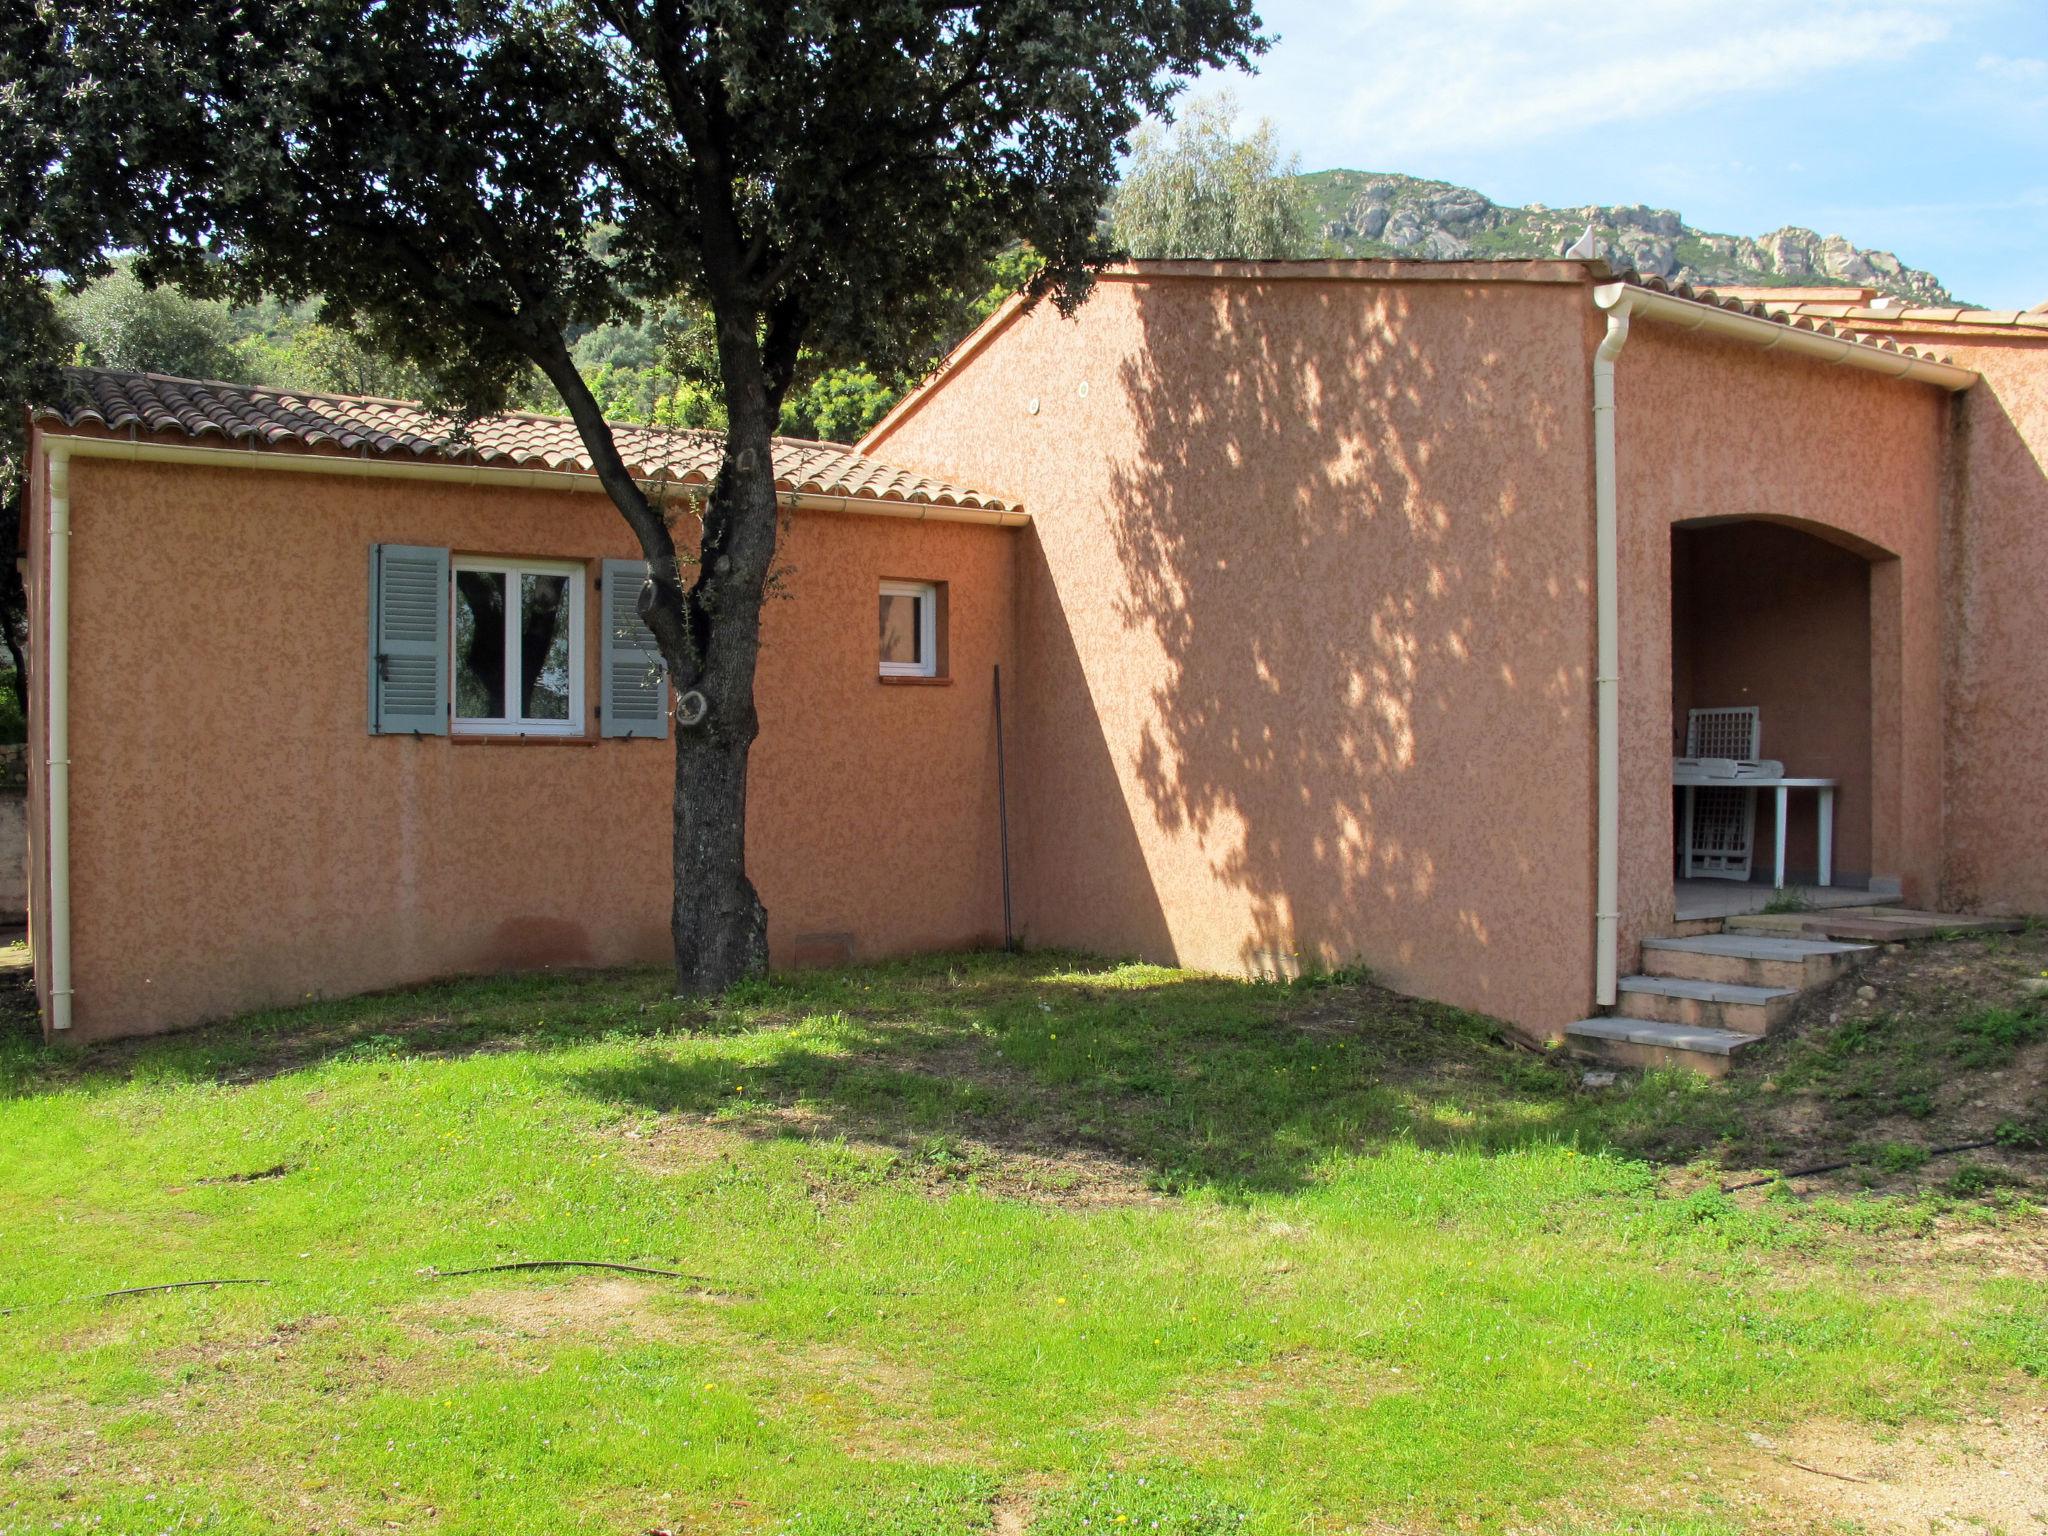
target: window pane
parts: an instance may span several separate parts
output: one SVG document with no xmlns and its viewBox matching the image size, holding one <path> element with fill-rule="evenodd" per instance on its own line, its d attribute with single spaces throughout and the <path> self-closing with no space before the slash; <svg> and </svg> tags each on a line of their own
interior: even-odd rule
<svg viewBox="0 0 2048 1536">
<path fill-rule="evenodd" d="M 505 717 L 505 614 L 506 578 L 503 572 L 457 571 L 455 608 L 456 716 L 461 719 L 501 719 Z"/>
<path fill-rule="evenodd" d="M 568 576 L 525 574 L 521 578 L 522 598 L 521 665 L 521 715 L 528 720 L 568 721 L 570 684 L 569 581 Z"/>
<path fill-rule="evenodd" d="M 920 599 L 909 595 L 884 592 L 880 597 L 880 659 L 885 663 L 916 665 L 923 661 L 919 651 L 921 636 L 919 617 Z"/>
</svg>

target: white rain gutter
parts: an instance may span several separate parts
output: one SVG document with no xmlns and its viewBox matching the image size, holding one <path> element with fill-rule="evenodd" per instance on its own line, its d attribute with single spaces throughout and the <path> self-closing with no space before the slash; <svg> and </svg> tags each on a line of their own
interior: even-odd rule
<svg viewBox="0 0 2048 1536">
<path fill-rule="evenodd" d="M 1594 303 L 1607 314 L 1607 330 L 1594 355 L 1592 370 L 1595 480 L 1597 810 L 1595 976 L 1597 1005 L 1612 1006 L 1618 996 L 1620 798 L 1618 552 L 1615 366 L 1629 336 L 1633 316 L 1796 355 L 1956 391 L 1966 390 L 1980 380 L 1975 371 L 1840 335 L 1832 335 L 1623 282 L 1596 286 Z"/>
<path fill-rule="evenodd" d="M 1595 352 L 1593 367 L 1596 539 L 1597 863 L 1595 905 L 1596 929 L 1596 1004 L 1607 1007 L 1617 1000 L 1619 929 L 1619 696 L 1618 533 L 1615 409 L 1615 364 L 1629 336 L 1631 305 L 1626 294 L 1608 302 L 1601 288 L 1595 298 L 1608 310 L 1606 334 Z"/>
<path fill-rule="evenodd" d="M 72 1025 L 72 1005 L 68 687 L 68 639 L 70 518 L 69 443 L 49 441 L 49 542 L 48 637 L 42 664 L 45 676 L 49 869 L 49 910 L 46 915 L 50 953 L 50 1021 L 53 1032 L 68 1031 Z"/>
<path fill-rule="evenodd" d="M 1672 324 L 1691 331 L 1703 331 L 1774 350 L 1933 385 L 1953 391 L 1966 390 L 1979 380 L 1977 372 L 1924 356 L 1916 356 L 1841 334 L 1831 334 L 1619 281 L 1595 287 L 1594 302 L 1612 318 L 1618 310 L 1641 318 Z"/>
<path fill-rule="evenodd" d="M 600 492 L 604 489 L 594 473 L 436 463 L 367 456 L 189 445 L 91 436 L 61 437 L 71 456 L 217 467 L 495 485 L 519 488 Z M 779 490 L 778 496 L 799 509 L 1010 527 L 1028 525 L 1030 514 L 1018 508 L 994 509 L 940 503 Z M 638 483 L 648 492 L 706 493 L 708 486 L 668 480 L 643 480 Z M 53 453 L 59 436 L 46 426 Z"/>
</svg>

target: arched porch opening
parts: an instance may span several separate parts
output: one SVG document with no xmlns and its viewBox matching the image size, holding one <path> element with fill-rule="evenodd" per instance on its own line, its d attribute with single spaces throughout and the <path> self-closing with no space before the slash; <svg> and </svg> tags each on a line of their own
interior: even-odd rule
<svg viewBox="0 0 2048 1536">
<path fill-rule="evenodd" d="M 1736 804 L 1754 803 L 1746 871 L 1734 859 L 1688 859 L 1687 790 L 1674 785 L 1672 865 L 1680 920 L 1755 911 L 1776 903 L 1847 904 L 1872 900 L 1873 872 L 1884 869 L 1888 829 L 1879 814 L 1884 776 L 1872 750 L 1895 706 L 1896 667 L 1883 659 L 1896 637 L 1882 613 L 1884 594 L 1896 592 L 1896 561 L 1888 552 L 1832 529 L 1792 519 L 1741 516 L 1676 523 L 1671 531 L 1671 749 L 1674 759 L 1690 756 L 1688 726 L 1694 710 L 1756 710 L 1756 758 L 1781 765 L 1784 779 L 1830 781 L 1825 796 L 1820 786 L 1796 784 L 1785 791 L 1784 894 L 1775 884 L 1779 794 L 1767 780 L 1735 796 L 1716 788 L 1711 802 L 1725 820 Z M 1832 802 L 1832 847 L 1823 849 L 1823 806 Z M 1702 790 L 1695 816 L 1701 816 L 1709 797 Z M 1880 895 L 1897 892 L 1879 879 Z"/>
</svg>

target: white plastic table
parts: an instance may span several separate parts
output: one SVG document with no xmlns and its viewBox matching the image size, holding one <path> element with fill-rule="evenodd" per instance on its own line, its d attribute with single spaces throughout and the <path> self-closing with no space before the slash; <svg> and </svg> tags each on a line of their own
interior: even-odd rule
<svg viewBox="0 0 2048 1536">
<path fill-rule="evenodd" d="M 1793 789 L 1815 789 L 1818 794 L 1818 828 L 1819 886 L 1826 887 L 1832 884 L 1832 857 L 1834 797 L 1838 781 L 1831 778 L 1799 777 L 1737 778 L 1674 770 L 1673 783 L 1688 790 L 1704 787 L 1775 790 L 1774 865 L 1774 888 L 1785 887 L 1785 857 L 1789 792 Z"/>
</svg>

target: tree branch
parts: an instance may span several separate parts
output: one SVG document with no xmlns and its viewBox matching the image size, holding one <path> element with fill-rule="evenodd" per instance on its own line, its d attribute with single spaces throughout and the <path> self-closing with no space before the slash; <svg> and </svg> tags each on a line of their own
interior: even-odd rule
<svg viewBox="0 0 2048 1536">
<path fill-rule="evenodd" d="M 772 412 L 778 411 L 794 379 L 806 327 L 806 319 L 800 303 L 792 296 L 785 295 L 774 300 L 769 310 L 762 346 L 762 364 Z"/>
<path fill-rule="evenodd" d="M 553 384 L 569 410 L 601 484 L 633 530 L 649 563 L 657 599 L 643 616 L 676 669 L 676 686 L 685 688 L 701 668 L 701 653 L 685 615 L 684 587 L 673 535 L 665 519 L 647 498 L 620 454 L 611 428 L 558 331 L 525 328 L 520 335 L 528 355 Z"/>
</svg>

